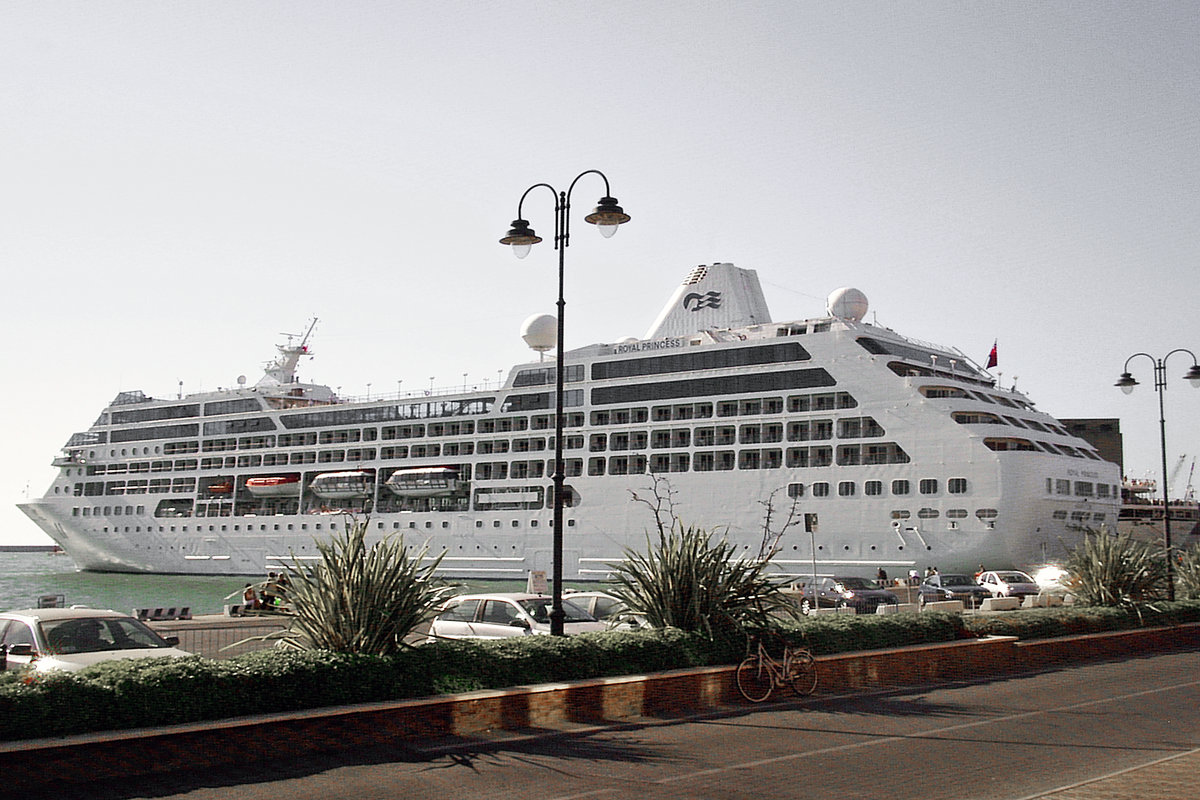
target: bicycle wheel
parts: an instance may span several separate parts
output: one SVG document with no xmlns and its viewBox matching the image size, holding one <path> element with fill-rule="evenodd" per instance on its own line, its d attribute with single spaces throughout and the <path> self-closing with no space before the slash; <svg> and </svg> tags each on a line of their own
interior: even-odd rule
<svg viewBox="0 0 1200 800">
<path fill-rule="evenodd" d="M 795 651 L 791 656 L 788 674 L 784 680 L 798 696 L 806 696 L 814 693 L 818 680 L 818 676 L 814 657 L 807 650 Z"/>
<path fill-rule="evenodd" d="M 760 662 L 756 656 L 749 656 L 741 662 L 736 671 L 735 676 L 736 683 L 740 692 L 748 701 L 756 703 L 766 700 L 772 692 L 772 676 L 768 667 Z"/>
</svg>

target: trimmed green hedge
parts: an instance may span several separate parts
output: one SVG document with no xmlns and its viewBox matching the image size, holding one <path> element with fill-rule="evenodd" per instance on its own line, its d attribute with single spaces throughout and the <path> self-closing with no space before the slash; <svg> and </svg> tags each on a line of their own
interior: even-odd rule
<svg viewBox="0 0 1200 800">
<path fill-rule="evenodd" d="M 11 740 L 180 723 L 329 706 L 429 696 L 443 693 L 599 677 L 650 673 L 679 668 L 737 663 L 746 651 L 747 640 L 713 641 L 700 634 L 671 629 L 587 634 L 563 638 L 538 636 L 493 640 L 438 641 L 390 657 L 346 655 L 321 651 L 263 650 L 223 661 L 200 659 L 148 659 L 105 662 L 75 673 L 49 673 L 32 679 L 24 672 L 0 672 L 0 739 Z M 1141 607 L 1141 613 L 1107 608 L 1041 609 L 967 618 L 936 612 L 879 616 L 819 615 L 783 625 L 771 641 L 805 645 L 819 655 L 948 641 L 976 635 L 1001 634 L 1037 638 L 1086 632 L 1200 621 L 1200 600 Z"/>
<path fill-rule="evenodd" d="M 1200 599 L 1172 602 L 1159 602 L 1133 607 L 1080 606 L 1033 609 L 994 615 L 977 615 L 965 619 L 967 629 L 976 636 L 999 635 L 1015 636 L 1022 639 L 1035 639 L 1149 627 L 1175 625 L 1188 622 L 1200 622 Z"/>
</svg>

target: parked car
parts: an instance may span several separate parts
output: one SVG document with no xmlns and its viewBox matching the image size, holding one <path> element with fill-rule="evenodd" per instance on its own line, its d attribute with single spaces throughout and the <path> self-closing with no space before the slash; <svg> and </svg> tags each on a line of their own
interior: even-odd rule
<svg viewBox="0 0 1200 800">
<path fill-rule="evenodd" d="M 1071 578 L 1070 572 L 1056 565 L 1045 565 L 1032 574 L 1042 593 L 1065 595 L 1071 591 L 1068 584 Z"/>
<path fill-rule="evenodd" d="M 52 670 L 76 671 L 93 664 L 109 660 L 151 657 L 186 657 L 192 654 L 178 648 L 178 637 L 164 638 L 137 619 L 115 611 L 75 607 L 71 608 L 31 609 L 0 613 L 0 642 L 6 650 L 5 668 L 30 667 L 39 671 Z"/>
<path fill-rule="evenodd" d="M 857 613 L 873 613 L 880 604 L 898 604 L 898 599 L 895 594 L 883 588 L 876 581 L 852 576 L 835 576 L 818 579 L 815 595 L 811 584 L 805 587 L 800 603 L 802 613 L 808 614 L 812 607 L 854 607 Z"/>
<path fill-rule="evenodd" d="M 552 597 L 548 595 L 521 593 L 500 593 L 496 594 L 472 594 L 456 596 L 445 603 L 430 624 L 429 641 L 441 638 L 502 638 L 525 635 L 550 635 L 550 612 L 552 608 Z M 608 626 L 565 598 L 562 603 L 565 614 L 563 631 L 568 634 L 607 630 Z"/>
<path fill-rule="evenodd" d="M 611 629 L 629 630 L 649 627 L 644 615 L 633 613 L 623 601 L 605 592 L 590 590 L 582 591 L 567 591 L 563 597 L 605 624 Z"/>
<path fill-rule="evenodd" d="M 990 592 L 979 584 L 972 576 L 961 574 L 935 574 L 926 577 L 919 587 L 919 602 L 922 606 L 927 602 L 957 600 L 963 602 L 967 608 L 977 608 L 983 600 L 990 596 Z"/>
<path fill-rule="evenodd" d="M 1022 597 L 1040 594 L 1040 588 L 1034 579 L 1026 573 L 1016 570 L 984 571 L 978 578 L 979 583 L 995 597 Z"/>
</svg>

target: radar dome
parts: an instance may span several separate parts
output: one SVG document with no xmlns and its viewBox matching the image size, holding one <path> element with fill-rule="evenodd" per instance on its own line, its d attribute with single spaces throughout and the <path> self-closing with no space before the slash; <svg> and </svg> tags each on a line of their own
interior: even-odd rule
<svg viewBox="0 0 1200 800">
<path fill-rule="evenodd" d="M 865 316 L 868 310 L 868 301 L 866 295 L 856 288 L 843 287 L 836 290 L 829 295 L 827 302 L 827 310 L 830 315 L 843 319 L 854 321 L 861 321 Z"/>
<path fill-rule="evenodd" d="M 557 320 L 555 316 L 547 314 L 537 314 L 525 320 L 521 328 L 521 336 L 530 348 L 539 352 L 544 352 L 553 348 L 557 340 Z"/>
</svg>

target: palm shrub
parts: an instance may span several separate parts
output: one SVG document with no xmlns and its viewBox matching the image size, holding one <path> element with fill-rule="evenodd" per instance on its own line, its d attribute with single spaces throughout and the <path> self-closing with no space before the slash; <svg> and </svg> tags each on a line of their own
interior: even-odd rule
<svg viewBox="0 0 1200 800">
<path fill-rule="evenodd" d="M 765 574 L 771 558 L 743 559 L 725 538 L 696 527 L 685 527 L 677 520 L 668 528 L 661 526 L 656 546 L 647 536 L 647 551 L 643 553 L 626 548 L 623 562 L 611 565 L 614 584 L 611 591 L 635 612 L 644 615 L 651 626 L 658 628 L 672 627 L 714 638 L 747 628 L 770 627 L 780 613 L 794 615 L 794 605 L 782 591 L 782 585 Z"/>
<path fill-rule="evenodd" d="M 1200 545 L 1195 545 L 1189 548 L 1178 551 L 1176 597 L 1180 600 L 1191 600 L 1200 599 Z"/>
<path fill-rule="evenodd" d="M 344 653 L 390 656 L 406 648 L 405 639 L 416 627 L 427 620 L 452 589 L 433 576 L 442 556 L 426 561 L 427 545 L 410 555 L 401 535 L 387 537 L 368 547 L 365 541 L 367 522 L 356 521 L 326 541 L 316 541 L 319 559 L 306 564 L 293 557 L 292 577 L 285 593 L 294 615 L 289 626 L 278 638 L 286 645 L 299 649 L 321 649 Z"/>
<path fill-rule="evenodd" d="M 1065 581 L 1068 588 L 1082 604 L 1098 606 L 1128 606 L 1162 598 L 1166 584 L 1166 564 L 1162 548 L 1156 544 L 1136 539 L 1127 533 L 1113 534 L 1103 531 L 1088 534 L 1077 548 L 1070 553 L 1065 567 L 1071 576 Z"/>
</svg>

